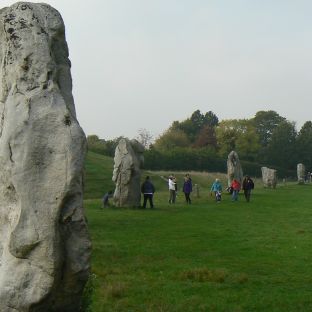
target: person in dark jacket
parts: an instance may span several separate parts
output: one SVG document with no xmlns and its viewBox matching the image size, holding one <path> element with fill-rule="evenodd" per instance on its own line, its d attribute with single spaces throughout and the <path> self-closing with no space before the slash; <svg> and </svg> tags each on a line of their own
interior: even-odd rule
<svg viewBox="0 0 312 312">
<path fill-rule="evenodd" d="M 192 179 L 191 179 L 189 174 L 186 174 L 184 178 L 183 191 L 185 195 L 185 199 L 187 204 L 191 204 L 191 201 L 190 194 L 192 191 Z"/>
<path fill-rule="evenodd" d="M 109 190 L 111 191 L 109 191 L 106 193 L 105 194 L 102 199 L 103 203 L 103 207 L 106 208 L 110 206 L 109 199 L 109 198 L 113 197 L 113 191 Z"/>
<path fill-rule="evenodd" d="M 144 197 L 143 206 L 143 208 L 146 208 L 147 200 L 149 200 L 150 208 L 154 208 L 153 200 L 153 196 L 155 192 L 155 189 L 153 183 L 150 181 L 150 177 L 148 175 L 145 180 L 142 184 L 141 187 L 141 191 Z"/>
<path fill-rule="evenodd" d="M 254 183 L 252 179 L 248 176 L 244 176 L 246 177 L 244 178 L 242 186 L 244 193 L 245 198 L 248 203 L 250 201 L 251 191 L 253 188 L 254 190 Z"/>
</svg>

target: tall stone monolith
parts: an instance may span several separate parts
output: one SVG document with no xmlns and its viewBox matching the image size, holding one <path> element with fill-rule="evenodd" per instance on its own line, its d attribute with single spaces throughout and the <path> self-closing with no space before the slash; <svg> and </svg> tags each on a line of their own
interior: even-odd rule
<svg viewBox="0 0 312 312">
<path fill-rule="evenodd" d="M 277 171 L 274 169 L 269 168 L 265 167 L 261 167 L 263 184 L 264 184 L 264 187 L 272 188 L 276 188 L 277 182 Z"/>
<path fill-rule="evenodd" d="M 297 165 L 297 172 L 298 184 L 304 184 L 305 182 L 306 174 L 306 170 L 304 164 L 300 163 L 298 164 Z"/>
<path fill-rule="evenodd" d="M 86 143 L 85 136 L 77 121 L 72 93 L 72 83 L 63 21 L 59 13 L 49 5 L 21 2 L 0 10 L 0 194 L 0 312 L 50 311 L 79 312 L 82 291 L 89 274 L 90 242 L 83 210 L 82 176 Z"/>
<path fill-rule="evenodd" d="M 130 140 L 123 137 L 119 142 L 115 150 L 114 165 L 113 175 L 112 179 L 116 185 L 113 199 L 115 206 L 120 207 L 139 207 L 141 198 L 140 182 L 141 178 L 141 169 L 143 165 L 144 161 L 144 146 L 136 140 Z"/>
<path fill-rule="evenodd" d="M 231 151 L 228 156 L 227 161 L 227 172 L 228 182 L 228 186 L 230 186 L 233 179 L 235 179 L 242 183 L 243 177 L 243 172 L 239 159 L 237 152 L 233 151 Z"/>
</svg>

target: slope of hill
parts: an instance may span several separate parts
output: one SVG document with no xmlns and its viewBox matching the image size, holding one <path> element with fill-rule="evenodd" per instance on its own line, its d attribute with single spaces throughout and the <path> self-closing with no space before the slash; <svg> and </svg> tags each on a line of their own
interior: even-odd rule
<svg viewBox="0 0 312 312">
<path fill-rule="evenodd" d="M 85 182 L 84 199 L 101 198 L 109 189 L 114 190 L 114 184 L 112 180 L 113 164 L 113 158 L 105 156 L 89 151 L 88 152 L 86 157 L 85 168 Z"/>
</svg>

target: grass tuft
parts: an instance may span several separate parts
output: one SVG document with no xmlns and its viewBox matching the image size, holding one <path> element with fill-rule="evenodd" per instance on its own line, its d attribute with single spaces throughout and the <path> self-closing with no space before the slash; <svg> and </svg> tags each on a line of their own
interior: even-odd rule
<svg viewBox="0 0 312 312">
<path fill-rule="evenodd" d="M 120 298 L 124 297 L 126 294 L 127 288 L 128 288 L 126 283 L 119 281 L 114 281 L 109 283 L 102 289 L 102 291 L 103 295 L 107 298 L 119 299 Z"/>
<path fill-rule="evenodd" d="M 207 268 L 196 268 L 182 272 L 181 277 L 182 280 L 190 280 L 200 282 L 208 282 L 223 283 L 228 275 L 228 272 L 224 269 L 217 269 L 211 270 Z"/>
</svg>

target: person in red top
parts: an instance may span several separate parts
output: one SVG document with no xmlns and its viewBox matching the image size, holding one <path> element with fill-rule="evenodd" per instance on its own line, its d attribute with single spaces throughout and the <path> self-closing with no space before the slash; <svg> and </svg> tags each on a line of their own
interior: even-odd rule
<svg viewBox="0 0 312 312">
<path fill-rule="evenodd" d="M 238 194 L 241 188 L 240 182 L 238 180 L 234 179 L 233 180 L 230 187 L 231 187 L 233 191 L 232 194 L 232 201 L 237 201 L 238 199 Z"/>
</svg>

